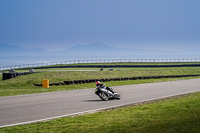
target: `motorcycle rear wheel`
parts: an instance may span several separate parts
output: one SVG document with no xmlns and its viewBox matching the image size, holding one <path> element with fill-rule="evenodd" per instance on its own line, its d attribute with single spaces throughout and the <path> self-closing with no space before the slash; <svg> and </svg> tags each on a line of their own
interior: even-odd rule
<svg viewBox="0 0 200 133">
<path fill-rule="evenodd" d="M 98 94 L 101 99 L 105 101 L 109 100 L 108 99 L 108 97 L 105 93 L 101 92 Z"/>
</svg>

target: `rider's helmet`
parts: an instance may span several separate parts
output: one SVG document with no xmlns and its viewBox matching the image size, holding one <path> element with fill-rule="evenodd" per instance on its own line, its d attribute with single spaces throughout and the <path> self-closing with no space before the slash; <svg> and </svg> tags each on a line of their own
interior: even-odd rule
<svg viewBox="0 0 200 133">
<path fill-rule="evenodd" d="M 96 86 L 100 85 L 101 83 L 102 82 L 98 81 L 96 82 Z"/>
</svg>

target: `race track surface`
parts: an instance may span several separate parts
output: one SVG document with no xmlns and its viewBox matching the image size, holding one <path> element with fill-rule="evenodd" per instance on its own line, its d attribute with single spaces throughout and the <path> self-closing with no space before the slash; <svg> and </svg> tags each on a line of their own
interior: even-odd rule
<svg viewBox="0 0 200 133">
<path fill-rule="evenodd" d="M 98 96 L 94 94 L 95 88 L 91 89 L 77 90 L 58 92 L 46 93 L 26 95 L 4 97 L 0 97 L 0 127 L 10 126 L 15 125 L 33 122 L 51 119 L 66 116 L 87 112 L 99 110 L 107 108 L 145 101 L 162 98 L 193 92 L 200 91 L 200 79 L 192 79 L 188 80 L 184 80 L 165 82 L 155 83 L 151 83 L 135 85 L 118 86 L 113 89 L 119 92 L 121 96 L 121 100 L 102 101 Z"/>
</svg>

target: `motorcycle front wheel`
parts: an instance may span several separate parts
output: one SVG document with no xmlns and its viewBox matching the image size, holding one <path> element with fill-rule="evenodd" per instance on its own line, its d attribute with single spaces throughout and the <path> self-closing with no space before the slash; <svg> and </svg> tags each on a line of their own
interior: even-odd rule
<svg viewBox="0 0 200 133">
<path fill-rule="evenodd" d="M 105 93 L 101 92 L 98 94 L 101 99 L 105 101 L 109 100 L 108 99 L 108 97 Z"/>
<path fill-rule="evenodd" d="M 121 99 L 120 94 L 115 94 L 114 97 L 115 99 L 120 100 Z"/>
</svg>

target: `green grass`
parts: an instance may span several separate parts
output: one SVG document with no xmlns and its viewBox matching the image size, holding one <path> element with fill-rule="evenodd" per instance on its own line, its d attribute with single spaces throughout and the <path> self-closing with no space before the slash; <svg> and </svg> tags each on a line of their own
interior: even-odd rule
<svg viewBox="0 0 200 133">
<path fill-rule="evenodd" d="M 52 71 L 67 71 L 65 70 L 69 71 L 82 70 L 86 70 L 90 71 L 88 70 L 95 71 L 99 71 L 99 68 L 51 68 L 39 69 L 35 68 L 37 69 L 33 69 L 37 72 L 41 72 Z M 15 69 L 16 72 L 29 72 L 29 69 Z M 6 70 L 3 71 L 6 73 L 8 73 L 8 71 Z M 107 69 L 103 69 L 107 71 L 109 70 Z"/>
<path fill-rule="evenodd" d="M 200 68 L 198 67 L 186 67 L 182 68 L 122 68 L 122 71 L 116 71 L 118 70 L 112 71 L 69 71 L 56 71 L 58 72 L 53 71 L 38 73 L 33 74 L 19 77 L 11 80 L 18 80 L 26 81 L 27 78 L 29 78 L 33 81 L 31 82 L 40 83 L 41 83 L 41 80 L 45 78 L 50 80 L 50 82 L 56 82 L 72 80 L 92 79 L 105 78 L 127 77 L 140 76 L 149 76 L 168 75 L 177 75 L 196 74 L 200 74 Z"/>
<path fill-rule="evenodd" d="M 56 119 L 45 122 L 41 122 L 30 124 L 16 126 L 3 128 L 0 129 L 1 133 L 13 132 L 14 133 L 25 133 L 29 132 L 33 133 L 37 132 L 38 133 L 47 133 L 45 132 L 52 133 L 57 132 L 62 133 L 60 132 L 73 133 L 106 133 L 114 133 L 112 132 L 121 133 L 167 133 L 196 133 L 200 132 L 200 92 L 184 96 L 180 98 L 176 98 L 165 100 L 158 101 L 151 103 L 145 104 L 141 104 L 137 106 L 131 107 L 125 107 L 112 110 L 105 111 L 101 111 L 96 113 L 73 117 L 68 117 Z"/>
<path fill-rule="evenodd" d="M 94 88 L 95 84 L 94 83 L 88 84 L 76 85 L 54 86 L 50 86 L 50 88 L 45 89 L 47 88 L 37 87 L 32 84 L 35 83 L 40 84 L 42 83 L 42 79 L 49 79 L 50 83 L 55 82 L 61 82 L 71 80 L 93 79 L 106 78 L 124 77 L 143 76 L 148 76 L 169 75 L 175 75 L 196 74 L 200 74 L 200 68 L 196 67 L 186 67 L 182 68 L 122 68 L 122 71 L 116 71 L 118 70 L 111 71 L 105 70 L 107 71 L 68 71 L 64 71 L 54 72 L 56 71 L 38 73 L 22 76 L 7 80 L 0 80 L 0 96 L 4 96 L 21 95 L 25 94 L 42 93 L 47 92 L 60 91 L 78 89 Z M 116 86 L 134 84 L 146 83 L 157 82 L 172 80 L 172 79 L 153 79 L 149 80 L 138 80 L 114 82 L 107 82 L 106 84 L 109 86 Z"/>
</svg>

